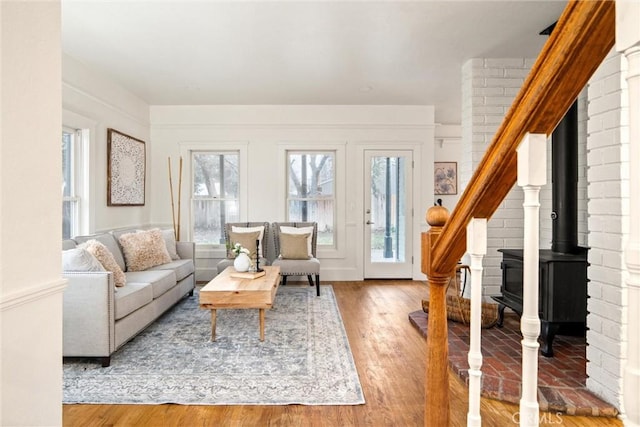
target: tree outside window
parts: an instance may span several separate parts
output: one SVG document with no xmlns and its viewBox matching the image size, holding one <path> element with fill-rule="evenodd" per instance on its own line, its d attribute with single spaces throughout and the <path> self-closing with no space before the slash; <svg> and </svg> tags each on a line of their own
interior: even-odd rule
<svg viewBox="0 0 640 427">
<path fill-rule="evenodd" d="M 203 244 L 216 245 L 225 244 L 224 227 L 227 222 L 237 222 L 239 218 L 239 152 L 192 152 L 193 187 L 192 192 L 192 213 L 193 239 L 196 244 Z"/>
<path fill-rule="evenodd" d="M 314 152 L 287 152 L 288 168 L 287 216 L 289 221 L 300 222 L 318 222 L 318 244 L 333 246 L 335 241 L 334 230 L 335 204 L 335 152 L 312 151 Z"/>
</svg>

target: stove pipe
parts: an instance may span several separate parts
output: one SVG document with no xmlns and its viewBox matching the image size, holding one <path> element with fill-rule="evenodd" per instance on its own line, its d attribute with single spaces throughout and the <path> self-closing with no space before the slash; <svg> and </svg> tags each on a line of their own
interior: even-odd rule
<svg viewBox="0 0 640 427">
<path fill-rule="evenodd" d="M 552 243 L 551 248 L 552 252 L 569 253 L 576 253 L 578 249 L 577 216 L 578 149 L 578 135 L 577 102 L 574 102 L 558 125 L 552 134 Z"/>
</svg>

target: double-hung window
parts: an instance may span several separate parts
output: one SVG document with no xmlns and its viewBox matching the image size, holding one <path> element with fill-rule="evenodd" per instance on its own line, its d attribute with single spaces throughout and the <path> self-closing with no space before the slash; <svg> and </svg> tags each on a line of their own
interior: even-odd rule
<svg viewBox="0 0 640 427">
<path fill-rule="evenodd" d="M 336 205 L 335 200 L 335 151 L 287 151 L 288 176 L 287 181 L 287 221 L 302 222 L 318 222 L 318 245 L 335 246 L 334 223 Z"/>
<path fill-rule="evenodd" d="M 225 243 L 224 227 L 227 222 L 239 222 L 239 151 L 191 151 L 192 167 L 192 180 L 193 184 L 191 201 L 192 225 L 192 235 L 195 243 L 201 245 L 219 245 Z"/>
<path fill-rule="evenodd" d="M 79 233 L 80 227 L 80 215 L 81 193 L 80 189 L 82 173 L 82 135 L 80 130 L 64 128 L 62 132 L 62 235 L 63 239 L 71 238 Z"/>
</svg>

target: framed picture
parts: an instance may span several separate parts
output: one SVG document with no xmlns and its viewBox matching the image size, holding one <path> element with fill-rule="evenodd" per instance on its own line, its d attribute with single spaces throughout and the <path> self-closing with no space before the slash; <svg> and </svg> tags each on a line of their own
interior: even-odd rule
<svg viewBox="0 0 640 427">
<path fill-rule="evenodd" d="M 457 162 L 434 162 L 434 195 L 453 195 L 457 194 Z"/>
<path fill-rule="evenodd" d="M 145 202 L 145 175 L 146 163 L 145 142 L 122 133 L 113 129 L 107 129 L 107 157 L 108 161 L 107 170 L 107 206 L 143 206 Z"/>
</svg>

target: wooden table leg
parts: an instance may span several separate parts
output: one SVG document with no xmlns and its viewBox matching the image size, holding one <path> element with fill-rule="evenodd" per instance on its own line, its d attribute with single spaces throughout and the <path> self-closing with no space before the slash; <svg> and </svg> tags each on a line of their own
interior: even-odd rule
<svg viewBox="0 0 640 427">
<path fill-rule="evenodd" d="M 211 341 L 215 341 L 216 339 L 216 309 L 211 309 Z"/>
<path fill-rule="evenodd" d="M 260 329 L 260 341 L 264 341 L 264 336 L 265 316 L 265 309 L 261 308 L 260 310 L 259 308 Z"/>
</svg>

